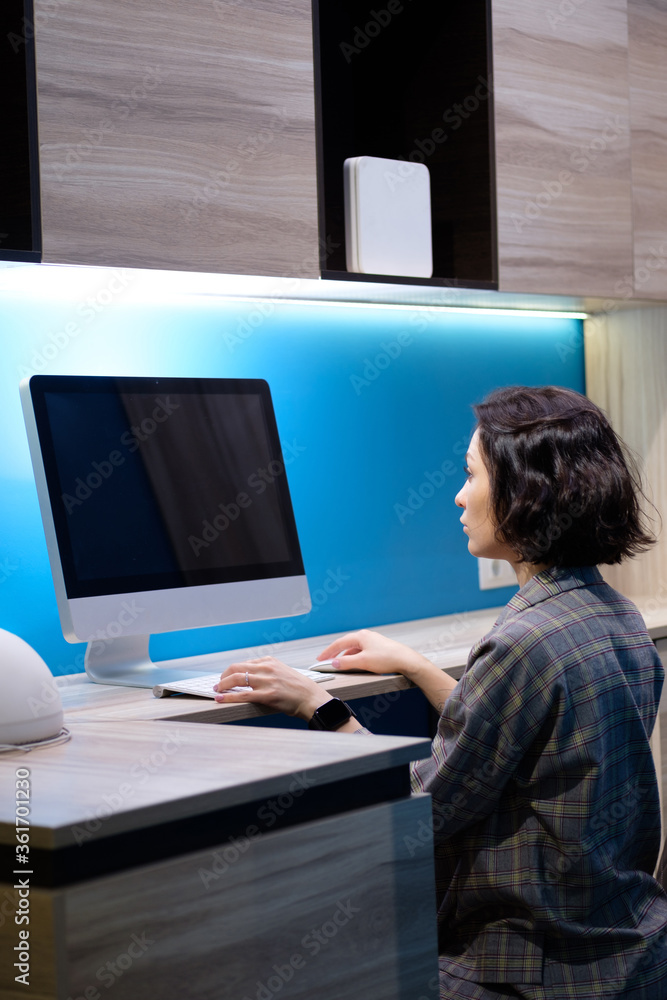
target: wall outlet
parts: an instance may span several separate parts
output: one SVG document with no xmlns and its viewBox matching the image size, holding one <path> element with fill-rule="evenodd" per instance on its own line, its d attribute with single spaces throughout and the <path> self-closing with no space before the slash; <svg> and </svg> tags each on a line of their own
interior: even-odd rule
<svg viewBox="0 0 667 1000">
<path fill-rule="evenodd" d="M 502 587 L 511 586 L 517 586 L 517 579 L 514 570 L 509 562 L 497 559 L 478 558 L 479 586 L 480 590 L 485 590 Z"/>
</svg>

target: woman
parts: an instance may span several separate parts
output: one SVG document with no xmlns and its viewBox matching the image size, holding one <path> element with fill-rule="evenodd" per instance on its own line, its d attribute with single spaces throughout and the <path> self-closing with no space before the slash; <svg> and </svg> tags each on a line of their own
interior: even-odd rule
<svg viewBox="0 0 667 1000">
<path fill-rule="evenodd" d="M 649 742 L 663 681 L 663 670 L 637 608 L 604 583 L 596 565 L 615 563 L 648 547 L 654 540 L 643 525 L 640 490 L 605 415 L 586 398 L 566 389 L 515 387 L 496 391 L 474 409 L 478 421 L 466 458 L 466 480 L 456 499 L 471 554 L 510 561 L 520 586 L 489 634 L 473 646 L 463 678 L 457 684 L 422 656 L 372 631 L 354 632 L 333 642 L 319 658 L 341 657 L 343 665 L 378 672 L 400 672 L 420 687 L 441 715 L 430 758 L 413 766 L 413 789 L 432 794 L 440 953 L 440 998 L 552 1000 L 604 998 L 650 1000 L 667 997 L 667 898 L 653 876 L 660 840 L 659 798 Z M 219 687 L 250 682 L 252 691 L 219 694 L 226 701 L 256 701 L 341 731 L 360 731 L 358 722 L 331 708 L 328 694 L 269 657 L 228 668 Z"/>
</svg>

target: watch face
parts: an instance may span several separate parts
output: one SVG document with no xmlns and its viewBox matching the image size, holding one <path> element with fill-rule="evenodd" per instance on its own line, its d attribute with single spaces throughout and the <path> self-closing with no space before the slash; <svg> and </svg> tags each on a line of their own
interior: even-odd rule
<svg viewBox="0 0 667 1000">
<path fill-rule="evenodd" d="M 334 698 L 320 707 L 315 713 L 309 725 L 313 728 L 328 730 L 334 730 L 340 727 L 351 717 L 352 713 L 348 706 L 342 700 Z"/>
</svg>

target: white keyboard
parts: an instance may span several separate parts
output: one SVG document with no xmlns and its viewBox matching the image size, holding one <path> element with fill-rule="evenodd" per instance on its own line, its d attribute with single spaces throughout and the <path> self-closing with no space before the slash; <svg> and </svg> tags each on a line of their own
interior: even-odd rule
<svg viewBox="0 0 667 1000">
<path fill-rule="evenodd" d="M 220 679 L 220 672 L 216 673 L 198 676 L 155 686 L 152 691 L 156 698 L 166 697 L 178 693 L 187 694 L 214 699 L 218 692 L 213 689 Z M 305 668 L 293 668 L 301 674 L 319 683 L 320 682 L 334 679 L 336 675 L 332 673 L 325 673 Z M 227 690 L 236 691 L 245 691 L 250 689 L 243 687 L 233 687 Z"/>
</svg>

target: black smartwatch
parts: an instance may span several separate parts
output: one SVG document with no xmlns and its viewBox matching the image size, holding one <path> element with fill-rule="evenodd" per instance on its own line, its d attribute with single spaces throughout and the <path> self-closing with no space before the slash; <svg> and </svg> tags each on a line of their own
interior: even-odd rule
<svg viewBox="0 0 667 1000">
<path fill-rule="evenodd" d="M 314 730 L 335 731 L 345 724 L 352 717 L 353 712 L 348 704 L 337 698 L 333 698 L 318 708 L 308 723 L 308 728 Z"/>
</svg>

